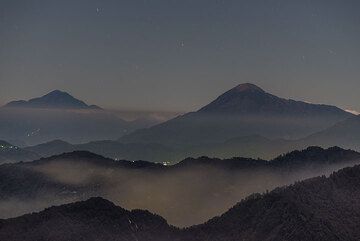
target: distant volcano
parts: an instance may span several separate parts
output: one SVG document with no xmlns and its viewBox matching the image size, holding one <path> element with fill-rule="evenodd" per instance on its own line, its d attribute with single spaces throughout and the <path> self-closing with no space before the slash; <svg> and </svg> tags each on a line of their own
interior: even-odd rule
<svg viewBox="0 0 360 241">
<path fill-rule="evenodd" d="M 189 113 L 166 122 L 147 129 L 136 131 L 120 139 L 120 141 L 132 143 L 135 142 L 147 142 L 180 145 L 221 142 L 234 138 L 245 136 L 257 135 L 269 138 L 279 138 L 292 139 L 301 138 L 318 131 L 331 126 L 354 115 L 334 106 L 317 104 L 313 104 L 281 98 L 266 92 L 258 86 L 248 83 L 244 83 L 237 86 L 224 93 L 207 105 L 196 112 Z"/>
<path fill-rule="evenodd" d="M 54 108 L 59 109 L 102 109 L 95 105 L 88 105 L 84 102 L 80 100 L 75 98 L 66 92 L 64 92 L 59 90 L 55 90 L 41 97 L 31 99 L 27 101 L 23 100 L 13 101 L 5 105 L 5 107 L 26 108 L 46 108 L 50 109 Z"/>
<path fill-rule="evenodd" d="M 221 95 L 215 100 L 199 110 L 199 112 L 206 113 L 221 113 L 254 114 L 281 114 L 290 116 L 299 115 L 337 115 L 350 116 L 341 109 L 333 106 L 311 104 L 299 101 L 283 99 L 266 92 L 258 86 L 249 83 L 245 83 L 237 86 Z"/>
</svg>

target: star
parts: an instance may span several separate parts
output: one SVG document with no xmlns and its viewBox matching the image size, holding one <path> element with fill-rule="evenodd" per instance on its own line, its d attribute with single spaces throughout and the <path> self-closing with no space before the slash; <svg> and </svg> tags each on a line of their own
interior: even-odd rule
<svg viewBox="0 0 360 241">
<path fill-rule="evenodd" d="M 329 54 L 334 55 L 336 55 L 336 52 L 334 50 L 330 49 L 328 49 Z"/>
</svg>

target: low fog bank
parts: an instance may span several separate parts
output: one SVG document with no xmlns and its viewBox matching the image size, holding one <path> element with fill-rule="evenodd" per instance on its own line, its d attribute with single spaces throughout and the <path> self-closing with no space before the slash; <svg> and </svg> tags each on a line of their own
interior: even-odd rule
<svg viewBox="0 0 360 241">
<path fill-rule="evenodd" d="M 300 180 L 321 175 L 327 175 L 343 167 L 350 166 L 360 162 L 356 161 L 325 165 L 300 168 L 296 170 L 279 169 L 267 167 L 255 167 L 234 169 L 208 165 L 192 165 L 188 166 L 153 169 L 149 168 L 131 169 L 102 165 L 76 160 L 58 160 L 54 162 L 45 162 L 29 167 L 37 175 L 42 175 L 57 184 L 59 188 L 47 193 L 46 188 L 33 197 L 19 199 L 15 197 L 7 199 L 2 195 L 0 203 L 0 217 L 5 218 L 17 216 L 22 214 L 40 210 L 50 206 L 86 199 L 93 196 L 101 196 L 126 209 L 145 209 L 163 216 L 171 224 L 179 227 L 183 227 L 202 223 L 215 216 L 220 215 L 242 199 L 253 193 L 261 193 L 272 190 L 276 187 L 290 184 Z M 41 183 L 35 184 L 41 186 Z"/>
</svg>

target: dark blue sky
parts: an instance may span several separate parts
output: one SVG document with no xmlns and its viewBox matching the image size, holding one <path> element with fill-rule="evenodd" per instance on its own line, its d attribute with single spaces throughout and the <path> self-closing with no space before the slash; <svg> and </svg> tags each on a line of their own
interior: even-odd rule
<svg viewBox="0 0 360 241">
<path fill-rule="evenodd" d="M 360 85 L 360 0 L 249 0 L 245 1 L 209 0 L 56 0 L 0 0 L 0 103 L 19 98 L 28 98 L 41 95 L 53 89 L 62 89 L 90 103 L 114 108 L 148 110 L 168 110 L 183 111 L 194 110 L 210 101 L 224 91 L 242 82 L 252 82 L 277 95 L 313 102 L 326 103 L 360 111 L 359 91 Z"/>
</svg>

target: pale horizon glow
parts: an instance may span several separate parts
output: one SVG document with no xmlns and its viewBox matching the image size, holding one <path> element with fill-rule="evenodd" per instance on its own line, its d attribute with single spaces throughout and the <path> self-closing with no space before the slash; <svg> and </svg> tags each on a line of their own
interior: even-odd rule
<svg viewBox="0 0 360 241">
<path fill-rule="evenodd" d="M 346 109 L 348 110 L 344 110 L 355 115 L 360 115 L 360 112 L 359 112 L 355 110 L 350 110 Z"/>
<path fill-rule="evenodd" d="M 157 1 L 129 0 L 116 1 L 110 0 L 95 1 L 81 0 L 46 1 L 2 0 L 0 12 L 0 103 L 4 104 L 12 100 L 34 98 L 55 89 L 63 90 L 88 103 L 98 105 L 108 109 L 141 110 L 194 111 L 205 105 L 222 93 L 241 83 L 250 82 L 259 86 L 268 92 L 283 98 L 333 105 L 343 108 L 360 111 L 359 95 L 360 57 L 360 0 L 313 0 L 309 1 L 263 0 L 224 1 L 214 0 L 161 0 Z"/>
</svg>

